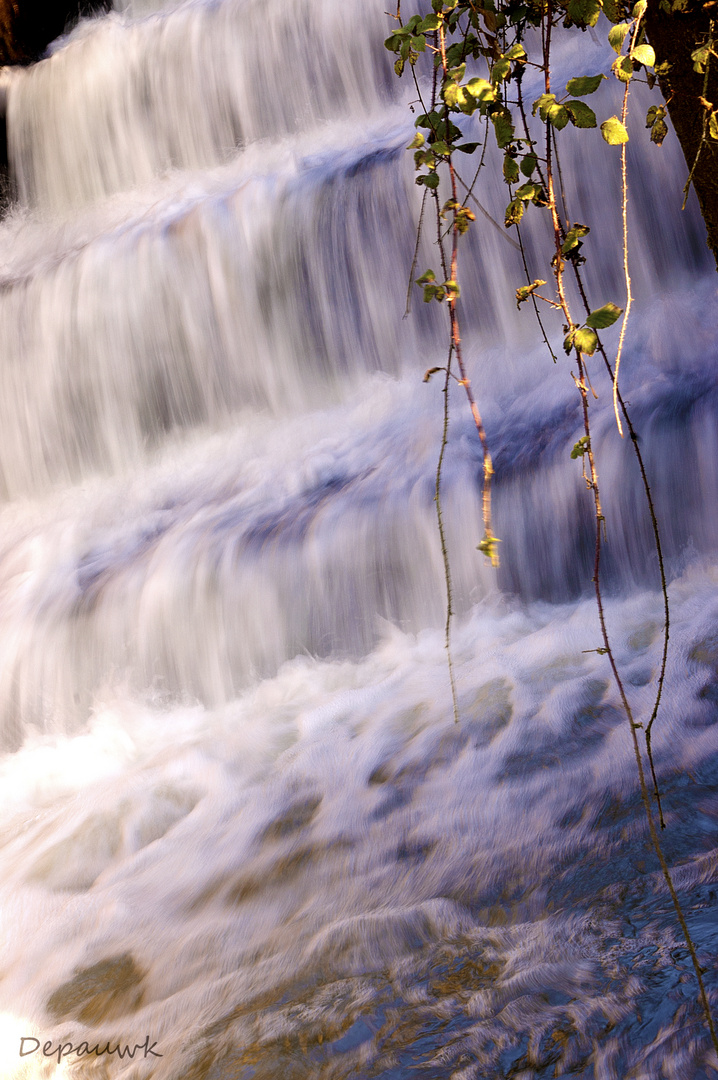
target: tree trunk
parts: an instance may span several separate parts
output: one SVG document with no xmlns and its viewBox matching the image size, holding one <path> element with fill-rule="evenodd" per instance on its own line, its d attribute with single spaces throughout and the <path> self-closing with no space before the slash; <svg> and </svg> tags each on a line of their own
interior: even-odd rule
<svg viewBox="0 0 718 1080">
<path fill-rule="evenodd" d="M 684 10 L 664 11 L 659 0 L 648 0 L 645 22 L 648 38 L 655 51 L 658 80 L 667 105 L 669 115 L 685 156 L 707 230 L 707 241 L 718 263 L 718 141 L 708 136 L 707 119 L 711 108 L 718 108 L 718 57 L 709 57 L 707 86 L 705 75 L 695 71 L 691 53 L 710 39 L 713 17 L 718 30 L 718 6 L 715 1 L 706 3 L 684 1 Z"/>
</svg>

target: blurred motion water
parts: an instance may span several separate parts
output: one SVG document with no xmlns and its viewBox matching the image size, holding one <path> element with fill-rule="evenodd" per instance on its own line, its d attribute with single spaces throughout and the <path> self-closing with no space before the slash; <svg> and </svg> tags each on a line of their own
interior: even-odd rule
<svg viewBox="0 0 718 1080">
<path fill-rule="evenodd" d="M 380 0 L 136 0 L 57 41 L 46 59 L 10 77 L 7 128 L 18 201 L 0 225 L 0 773 L 0 1074 L 12 1080 L 59 1077 L 177 1080 L 379 1080 L 710 1077 L 716 1074 L 690 966 L 646 832 L 628 730 L 601 645 L 592 589 L 592 516 L 580 465 L 569 453 L 583 429 L 568 364 L 550 362 L 528 311 L 515 309 L 522 262 L 510 235 L 481 215 L 462 247 L 465 348 L 496 462 L 495 523 L 503 564 L 495 573 L 479 555 L 481 454 L 459 388 L 453 388 L 443 500 L 458 615 L 453 647 L 462 723 L 453 724 L 443 633 L 445 589 L 433 494 L 441 431 L 441 388 L 421 376 L 445 355 L 444 312 L 419 304 L 403 319 L 420 200 L 406 148 L 412 134 L 411 88 L 396 80 L 382 43 L 390 24 Z M 716 285 L 696 210 L 679 211 L 685 168 L 676 145 L 649 145 L 636 104 L 630 203 L 635 310 L 622 369 L 662 528 L 673 608 L 667 687 L 653 741 L 668 825 L 664 842 L 714 1003 L 718 1004 L 717 836 L 718 824 L 718 486 Z M 595 369 L 594 433 L 608 529 L 605 565 L 609 626 L 637 718 L 650 716 L 662 644 L 662 607 L 652 535 L 631 447 L 616 434 L 607 379 Z M 621 303 L 617 167 L 597 132 L 565 132 L 564 172 L 575 177 L 577 221 L 613 212 L 587 239 L 590 296 Z M 88 1047 L 142 1044 L 147 1036 L 162 1056 L 18 1054 L 21 1039 Z M 581 42 L 581 61 L 566 47 L 554 72 L 557 84 L 587 63 L 607 67 L 602 48 Z M 503 220 L 504 184 L 490 173 L 479 192 L 488 214 Z M 527 235 L 528 257 L 540 274 L 546 225 L 539 210 Z M 436 261 L 431 237 L 423 236 L 418 266 Z"/>
</svg>

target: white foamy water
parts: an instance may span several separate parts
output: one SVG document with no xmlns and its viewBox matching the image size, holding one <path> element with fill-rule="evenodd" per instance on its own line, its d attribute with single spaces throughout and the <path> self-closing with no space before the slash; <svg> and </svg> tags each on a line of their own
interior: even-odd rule
<svg viewBox="0 0 718 1080">
<path fill-rule="evenodd" d="M 161 5 L 138 0 L 59 41 L 48 58 L 9 79 L 8 124 L 19 202 L 0 226 L 0 661 L 0 1075 L 11 1080 L 271 1080 L 390 1080 L 709 1077 L 717 1075 L 685 948 L 646 833 L 630 735 L 604 655 L 591 591 L 592 527 L 585 482 L 569 451 L 583 429 L 570 372 L 539 351 L 529 313 L 514 306 L 521 264 L 511 240 L 482 214 L 464 248 L 465 346 L 496 462 L 495 516 L 503 563 L 497 575 L 479 556 L 481 455 L 458 388 L 453 388 L 443 498 L 457 614 L 452 642 L 461 722 L 454 724 L 443 635 L 445 588 L 434 501 L 442 388 L 421 375 L 445 355 L 442 315 L 420 304 L 403 320 L 418 204 L 409 155 L 411 89 L 396 82 L 381 43 L 389 25 L 380 2 L 222 0 Z M 714 1004 L 718 1004 L 716 894 L 718 635 L 715 283 L 696 214 L 677 215 L 665 192 L 680 191 L 685 170 L 674 145 L 646 146 L 637 115 L 631 204 L 637 313 L 629 331 L 623 373 L 662 528 L 673 607 L 667 685 L 653 740 L 666 817 L 665 846 Z M 616 436 L 606 379 L 595 370 L 594 434 L 605 505 L 607 614 L 619 664 L 637 719 L 650 716 L 662 647 L 663 608 L 650 529 L 631 448 Z M 578 179 L 581 221 L 617 187 L 617 167 L 597 133 L 581 132 L 562 164 Z M 611 227 L 592 232 L 587 270 L 596 305 L 621 297 Z M 495 177 L 480 189 L 488 211 L 500 219 L 505 190 Z M 422 269 L 437 258 L 426 229 L 418 257 Z M 540 251 L 540 213 L 527 250 Z"/>
</svg>

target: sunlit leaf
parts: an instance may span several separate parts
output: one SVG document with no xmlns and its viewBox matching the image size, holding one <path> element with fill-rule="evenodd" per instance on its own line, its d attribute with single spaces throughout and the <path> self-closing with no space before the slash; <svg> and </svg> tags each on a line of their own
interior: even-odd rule
<svg viewBox="0 0 718 1080">
<path fill-rule="evenodd" d="M 573 100 L 564 103 L 564 107 L 569 113 L 572 123 L 579 128 L 594 128 L 598 125 L 595 114 L 591 108 L 583 102 L 577 100 Z"/>
<path fill-rule="evenodd" d="M 616 53 L 620 53 L 623 45 L 623 42 L 630 29 L 630 24 L 623 22 L 612 27 L 608 34 L 608 41 Z"/>
<path fill-rule="evenodd" d="M 600 84 L 606 77 L 603 73 L 598 75 L 578 77 L 570 79 L 566 85 L 566 92 L 573 96 L 579 97 L 594 93 Z"/>
<path fill-rule="evenodd" d="M 566 107 L 557 103 L 548 110 L 548 119 L 553 126 L 558 130 L 562 130 L 569 122 L 570 115 Z"/>
<path fill-rule="evenodd" d="M 582 327 L 575 331 L 573 342 L 574 347 L 582 353 L 593 355 L 598 345 L 598 339 L 594 330 L 587 327 Z"/>
<path fill-rule="evenodd" d="M 643 44 L 636 47 L 631 54 L 631 59 L 646 66 L 652 67 L 655 63 L 655 51 L 649 44 Z"/>
<path fill-rule="evenodd" d="M 622 122 L 615 116 L 613 116 L 601 124 L 601 130 L 604 140 L 610 145 L 619 145 L 628 141 L 629 137 L 626 129 Z"/>
<path fill-rule="evenodd" d="M 563 254 L 568 255 L 573 251 L 581 247 L 581 239 L 590 232 L 590 228 L 579 223 L 575 223 L 573 227 L 569 230 L 567 234 L 561 250 Z"/>
<path fill-rule="evenodd" d="M 586 320 L 586 325 L 595 329 L 604 329 L 612 325 L 616 322 L 622 313 L 623 309 L 618 307 L 614 304 L 610 302 L 600 308 L 592 311 Z"/>
<path fill-rule="evenodd" d="M 595 26 L 598 21 L 601 10 L 601 5 L 599 0 L 568 0 L 567 6 L 567 12 L 571 21 L 579 26 Z"/>
<path fill-rule="evenodd" d="M 520 307 L 521 303 L 526 302 L 536 289 L 547 283 L 542 279 L 534 279 L 531 284 L 520 287 L 516 291 L 517 308 Z"/>
<path fill-rule="evenodd" d="M 505 225 L 507 228 L 520 222 L 523 216 L 524 210 L 524 202 L 520 199 L 514 199 L 509 204 L 505 213 Z"/>
<path fill-rule="evenodd" d="M 625 83 L 630 81 L 634 74 L 632 61 L 629 56 L 618 56 L 612 65 L 612 70 L 617 79 Z"/>
</svg>

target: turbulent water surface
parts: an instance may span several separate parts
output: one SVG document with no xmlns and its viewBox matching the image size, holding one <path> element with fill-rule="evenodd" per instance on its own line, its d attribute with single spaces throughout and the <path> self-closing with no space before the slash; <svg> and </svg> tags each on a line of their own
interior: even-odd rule
<svg viewBox="0 0 718 1080">
<path fill-rule="evenodd" d="M 495 516 L 503 563 L 497 574 L 479 555 L 481 454 L 459 388 L 453 388 L 443 498 L 457 613 L 452 644 L 461 723 L 453 720 L 443 634 L 445 588 L 433 493 L 441 432 L 442 388 L 421 375 L 445 356 L 443 313 L 420 304 L 403 320 L 418 203 L 409 154 L 412 87 L 396 80 L 382 42 L 390 25 L 382 0 L 193 0 L 181 5 L 141 2 L 82 25 L 9 83 L 7 125 L 18 200 L 0 226 L 0 813 L 0 1075 L 15 1080 L 71 1076 L 83 1080 L 405 1080 L 581 1077 L 599 1080 L 704 1080 L 717 1074 L 687 952 L 647 835 L 629 729 L 603 654 L 592 588 L 592 508 L 572 446 L 583 430 L 567 362 L 552 363 L 514 293 L 523 276 L 514 241 L 482 214 L 464 245 L 465 348 L 496 459 Z M 641 137 L 640 101 L 632 149 L 631 235 L 636 314 L 629 328 L 623 373 L 661 521 L 673 607 L 667 680 L 653 744 L 666 813 L 665 849 L 714 1003 L 718 1006 L 718 624 L 715 280 L 696 213 L 677 211 L 685 170 L 674 142 L 658 150 Z M 663 607 L 650 526 L 629 441 L 617 437 L 606 380 L 595 370 L 594 431 L 607 518 L 607 617 L 635 716 L 650 715 L 662 647 Z M 578 220 L 607 209 L 587 244 L 589 283 L 597 305 L 621 298 L 617 160 L 596 132 L 566 133 L 565 175 L 573 177 Z M 585 34 L 580 62 L 565 52 L 555 78 L 608 65 Z M 480 198 L 499 217 L 506 193 L 489 173 Z M 527 252 L 542 273 L 540 210 Z M 425 229 L 420 269 L 437 258 Z"/>
</svg>

